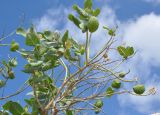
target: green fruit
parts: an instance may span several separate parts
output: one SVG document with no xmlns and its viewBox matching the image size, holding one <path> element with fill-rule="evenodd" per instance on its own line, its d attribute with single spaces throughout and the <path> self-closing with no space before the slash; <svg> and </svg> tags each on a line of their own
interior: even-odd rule
<svg viewBox="0 0 160 115">
<path fill-rule="evenodd" d="M 99 109 L 95 109 L 95 114 L 99 114 L 101 110 Z"/>
<path fill-rule="evenodd" d="M 133 91 L 137 94 L 141 95 L 142 94 L 145 92 L 145 88 L 144 85 L 140 84 L 137 85 L 133 87 Z"/>
<path fill-rule="evenodd" d="M 112 83 L 112 87 L 117 89 L 121 87 L 121 82 L 118 80 L 114 80 Z"/>
<path fill-rule="evenodd" d="M 14 52 L 19 49 L 19 44 L 16 42 L 12 41 L 10 49 L 10 51 Z"/>
<path fill-rule="evenodd" d="M 91 16 L 89 20 L 88 25 L 89 32 L 93 33 L 94 32 L 98 29 L 99 25 L 99 23 L 96 17 L 92 16 Z"/>
<path fill-rule="evenodd" d="M 14 79 L 15 77 L 14 72 L 12 71 L 8 71 L 8 75 L 10 79 Z"/>
<path fill-rule="evenodd" d="M 96 108 L 102 108 L 103 104 L 103 101 L 99 99 L 99 100 L 96 101 L 94 105 Z"/>
<path fill-rule="evenodd" d="M 2 80 L 0 80 L 0 88 L 2 88 L 5 84 L 6 83 Z"/>
<path fill-rule="evenodd" d="M 119 77 L 124 78 L 126 74 L 122 72 L 122 73 L 119 74 Z"/>
</svg>

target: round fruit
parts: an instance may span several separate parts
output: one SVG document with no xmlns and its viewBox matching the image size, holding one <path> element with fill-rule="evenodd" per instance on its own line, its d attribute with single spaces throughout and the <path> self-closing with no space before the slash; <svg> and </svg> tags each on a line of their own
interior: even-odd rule
<svg viewBox="0 0 160 115">
<path fill-rule="evenodd" d="M 2 88 L 5 84 L 6 83 L 2 80 L 0 80 L 0 88 Z"/>
<path fill-rule="evenodd" d="M 18 43 L 13 41 L 11 44 L 10 51 L 14 52 L 19 49 L 19 44 Z"/>
<path fill-rule="evenodd" d="M 133 91 L 137 94 L 141 95 L 142 94 L 145 92 L 145 88 L 144 85 L 140 84 L 138 85 L 137 85 L 133 87 Z"/>
<path fill-rule="evenodd" d="M 99 109 L 95 109 L 95 114 L 99 114 L 101 110 Z"/>
<path fill-rule="evenodd" d="M 10 79 L 14 79 L 15 77 L 14 72 L 12 71 L 8 71 L 8 75 Z"/>
<path fill-rule="evenodd" d="M 91 16 L 89 20 L 88 25 L 89 32 L 93 33 L 94 32 L 98 29 L 99 25 L 99 23 L 96 17 L 95 16 Z"/>
<path fill-rule="evenodd" d="M 103 101 L 99 99 L 99 100 L 96 101 L 94 105 L 96 108 L 101 108 L 103 105 Z"/>
<path fill-rule="evenodd" d="M 112 87 L 117 89 L 121 87 L 121 82 L 118 80 L 114 80 L 112 83 Z"/>
<path fill-rule="evenodd" d="M 122 72 L 122 73 L 119 74 L 119 77 L 124 78 L 126 74 Z"/>
</svg>

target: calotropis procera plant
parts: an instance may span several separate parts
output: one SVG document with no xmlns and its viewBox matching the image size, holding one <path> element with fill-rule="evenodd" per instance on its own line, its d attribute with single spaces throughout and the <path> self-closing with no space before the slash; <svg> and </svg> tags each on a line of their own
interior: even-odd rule
<svg viewBox="0 0 160 115">
<path fill-rule="evenodd" d="M 12 52 L 19 53 L 27 62 L 23 69 L 24 74 L 28 74 L 28 80 L 24 84 L 18 91 L 13 94 L 1 97 L 0 96 L 0 100 L 4 100 L 17 95 L 22 92 L 28 87 L 29 87 L 33 90 L 27 94 L 31 95 L 29 99 L 24 99 L 26 103 L 25 107 L 21 106 L 19 102 L 8 101 L 3 105 L 0 114 L 7 115 L 11 114 L 14 115 L 61 115 L 59 114 L 69 115 L 86 114 L 86 111 L 92 112 L 93 111 L 97 114 L 101 112 L 105 114 L 105 110 L 103 110 L 104 101 L 110 99 L 111 96 L 126 93 L 137 96 L 145 96 L 150 95 L 155 93 L 154 88 L 146 90 L 143 84 L 140 84 L 136 78 L 130 79 L 125 77 L 130 73 L 128 72 L 119 71 L 119 66 L 129 59 L 134 56 L 135 52 L 133 47 L 121 45 L 116 47 L 112 45 L 115 42 L 116 30 L 105 26 L 103 27 L 104 29 L 110 37 L 104 46 L 97 52 L 91 58 L 90 53 L 90 43 L 92 37 L 99 27 L 99 22 L 97 18 L 100 12 L 100 9 L 92 9 L 92 0 L 84 0 L 84 8 L 81 8 L 77 5 L 73 5 L 73 9 L 78 13 L 78 17 L 71 14 L 68 15 L 69 20 L 73 22 L 86 36 L 86 40 L 85 44 L 81 44 L 71 37 L 70 37 L 68 29 L 62 36 L 59 32 L 46 30 L 42 32 L 37 32 L 32 25 L 27 31 L 21 27 L 17 29 L 16 33 L 24 37 L 26 46 L 30 46 L 30 49 L 22 49 L 16 41 L 12 41 L 10 45 L 9 43 L 11 53 Z M 0 88 L 3 89 L 7 83 L 7 81 L 15 78 L 13 70 L 18 64 L 16 58 L 10 58 L 9 61 L 2 60 L 0 70 L 1 77 L 0 84 Z M 119 56 L 117 59 L 113 59 L 107 55 L 115 50 Z M 133 87 L 132 89 L 125 87 L 126 82 L 130 83 Z M 8 44 L 0 44 L 0 47 L 3 47 Z"/>
</svg>

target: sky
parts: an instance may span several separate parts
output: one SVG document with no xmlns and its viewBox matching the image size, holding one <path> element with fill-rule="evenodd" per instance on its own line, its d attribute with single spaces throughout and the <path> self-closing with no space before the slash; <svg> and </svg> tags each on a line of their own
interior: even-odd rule
<svg viewBox="0 0 160 115">
<path fill-rule="evenodd" d="M 156 112 L 160 112 L 160 70 L 159 72 L 160 64 L 160 52 L 159 54 L 160 46 L 160 31 L 160 0 L 94 0 L 94 8 L 98 6 L 101 10 L 101 13 L 98 18 L 101 23 L 100 26 L 101 28 L 93 35 L 92 48 L 94 49 L 92 53 L 93 55 L 104 43 L 106 33 L 102 31 L 102 26 L 107 25 L 110 27 L 115 27 L 115 24 L 119 26 L 117 33 L 117 38 L 121 42 L 123 42 L 134 47 L 138 51 L 134 58 L 127 63 L 122 68 L 128 67 L 132 70 L 129 76 L 137 76 L 140 78 L 140 82 L 146 84 L 147 88 L 154 86 L 156 86 L 157 90 L 157 94 L 153 96 L 143 97 L 137 97 L 129 95 L 124 95 L 114 96 L 110 99 L 105 102 L 104 111 L 106 111 L 107 115 L 149 115 Z M 28 27 L 32 24 L 36 26 L 37 30 L 41 31 L 45 29 L 58 30 L 63 32 L 67 29 L 71 30 L 71 35 L 76 37 L 79 42 L 84 42 L 84 35 L 80 33 L 74 25 L 68 21 L 67 16 L 72 11 L 71 6 L 75 3 L 83 7 L 83 0 L 28 0 L 24 1 L 20 0 L 1 0 L 0 5 L 0 37 L 4 32 L 4 35 L 7 35 L 15 30 L 18 26 Z M 10 81 L 5 92 L 6 95 L 13 92 L 17 90 L 20 85 L 29 77 L 17 69 L 24 65 L 25 61 L 21 59 L 19 55 L 16 55 L 18 59 L 20 59 L 19 65 L 15 70 L 17 76 L 15 80 Z M 14 57 L 15 55 L 14 53 L 9 53 L 7 46 L 6 48 L 0 49 L 0 59 L 8 59 L 8 52 L 10 57 Z M 14 39 L 23 45 L 24 39 L 18 36 L 14 35 L 5 40 L 5 43 L 10 42 L 11 39 Z M 18 96 L 12 98 L 13 100 L 20 101 L 26 96 L 26 91 Z M 97 43 L 95 48 L 94 43 Z"/>
</svg>

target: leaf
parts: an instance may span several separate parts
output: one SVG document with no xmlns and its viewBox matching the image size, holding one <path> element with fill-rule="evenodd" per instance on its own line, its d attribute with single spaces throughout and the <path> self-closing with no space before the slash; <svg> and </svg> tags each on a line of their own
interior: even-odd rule
<svg viewBox="0 0 160 115">
<path fill-rule="evenodd" d="M 91 9 L 92 9 L 92 0 L 85 0 L 84 3 L 84 8 Z"/>
<path fill-rule="evenodd" d="M 4 82 L 6 81 L 0 80 L 0 88 L 4 87 L 6 83 Z"/>
<path fill-rule="evenodd" d="M 38 115 L 39 111 L 39 109 L 37 108 L 39 108 L 37 103 L 36 102 L 34 98 L 30 98 L 28 101 L 28 99 L 24 99 L 24 100 L 28 105 L 32 107 L 32 111 L 31 115 Z"/>
<path fill-rule="evenodd" d="M 111 97 L 114 93 L 114 90 L 110 87 L 108 87 L 108 90 L 107 88 L 106 93 L 107 97 Z"/>
<path fill-rule="evenodd" d="M 134 54 L 134 48 L 133 47 L 129 47 L 129 46 L 125 48 L 126 47 L 120 46 L 118 47 L 117 48 L 117 49 L 120 55 L 125 59 L 126 59 L 130 56 Z"/>
<path fill-rule="evenodd" d="M 121 46 L 120 46 L 118 47 L 117 48 L 117 49 L 120 55 L 124 57 L 124 58 L 128 58 L 126 56 L 126 51 L 125 47 Z"/>
<path fill-rule="evenodd" d="M 73 15 L 71 14 L 69 14 L 68 17 L 68 19 L 74 23 L 79 29 L 81 27 L 79 25 L 81 24 L 80 20 Z"/>
<path fill-rule="evenodd" d="M 8 63 L 11 67 L 16 67 L 18 63 L 16 58 L 12 58 L 14 59 L 10 59 Z"/>
<path fill-rule="evenodd" d="M 17 27 L 16 34 L 21 35 L 24 37 L 26 37 L 26 33 L 27 34 L 25 30 L 21 27 L 19 27 L 18 29 Z"/>
<path fill-rule="evenodd" d="M 66 47 L 66 45 L 65 44 L 68 39 L 68 32 L 69 34 L 68 29 L 64 34 L 62 38 L 62 42 L 64 47 Z"/>
<path fill-rule="evenodd" d="M 86 12 L 84 12 L 86 11 L 82 9 L 76 5 L 73 5 L 73 9 L 77 11 L 78 14 L 84 18 L 89 18 L 89 14 Z"/>
<path fill-rule="evenodd" d="M 93 16 L 97 16 L 96 17 L 100 14 L 100 9 L 98 7 L 97 9 L 93 11 Z"/>
<path fill-rule="evenodd" d="M 72 44 L 73 48 L 79 48 L 79 44 L 78 43 L 75 39 L 71 38 L 70 39 L 70 40 Z"/>
<path fill-rule="evenodd" d="M 78 61 L 78 59 L 74 57 L 71 56 L 71 51 L 70 50 L 66 50 L 64 54 L 64 57 L 69 60 L 72 61 Z"/>
<path fill-rule="evenodd" d="M 109 28 L 107 26 L 103 26 L 103 29 L 105 29 L 109 31 Z"/>
<path fill-rule="evenodd" d="M 115 36 L 116 34 L 115 35 L 115 30 L 111 29 L 110 30 L 109 28 L 108 33 L 110 36 Z"/>
<path fill-rule="evenodd" d="M 35 32 L 34 28 L 31 27 L 29 31 L 30 32 L 26 34 L 26 45 L 31 46 L 35 46 L 35 45 L 40 43 L 40 40 L 37 33 Z"/>
<path fill-rule="evenodd" d="M 74 115 L 72 110 L 66 110 L 66 115 Z"/>
<path fill-rule="evenodd" d="M 44 33 L 45 38 L 49 40 L 53 39 L 52 38 L 52 32 L 47 30 L 45 30 Z"/>
<path fill-rule="evenodd" d="M 44 38 L 48 41 L 58 41 L 60 37 L 60 34 L 59 33 L 54 31 L 54 32 L 47 30 L 45 30 L 43 34 Z"/>
<path fill-rule="evenodd" d="M 47 62 L 42 65 L 42 71 L 46 71 L 51 69 L 55 67 L 56 65 L 57 67 L 56 61 L 51 61 L 51 60 Z"/>
<path fill-rule="evenodd" d="M 24 111 L 22 107 L 19 103 L 11 101 L 8 101 L 7 103 L 3 105 L 3 109 L 6 110 L 7 110 L 11 113 L 13 114 L 11 115 L 22 115 L 20 114 L 24 112 Z"/>
<path fill-rule="evenodd" d="M 88 29 L 87 24 L 89 23 L 81 22 L 81 24 L 79 26 L 83 33 L 87 32 Z"/>
<path fill-rule="evenodd" d="M 39 39 L 36 34 L 32 33 L 28 33 L 26 36 L 26 45 L 31 46 L 33 46 L 39 43 Z"/>
<path fill-rule="evenodd" d="M 134 48 L 133 47 L 129 47 L 129 45 L 126 49 L 126 53 L 129 57 L 130 56 L 134 54 Z"/>
<path fill-rule="evenodd" d="M 36 70 L 42 69 L 41 68 L 41 66 L 31 66 L 30 64 L 26 64 L 24 67 L 24 70 L 21 70 L 25 73 L 32 73 Z"/>
<path fill-rule="evenodd" d="M 9 113 L 5 111 L 2 111 L 1 109 L 0 114 L 1 115 L 9 115 Z"/>
<path fill-rule="evenodd" d="M 42 65 L 43 63 L 43 61 L 39 61 L 35 62 L 29 62 L 29 64 L 33 67 L 37 67 Z"/>
</svg>

